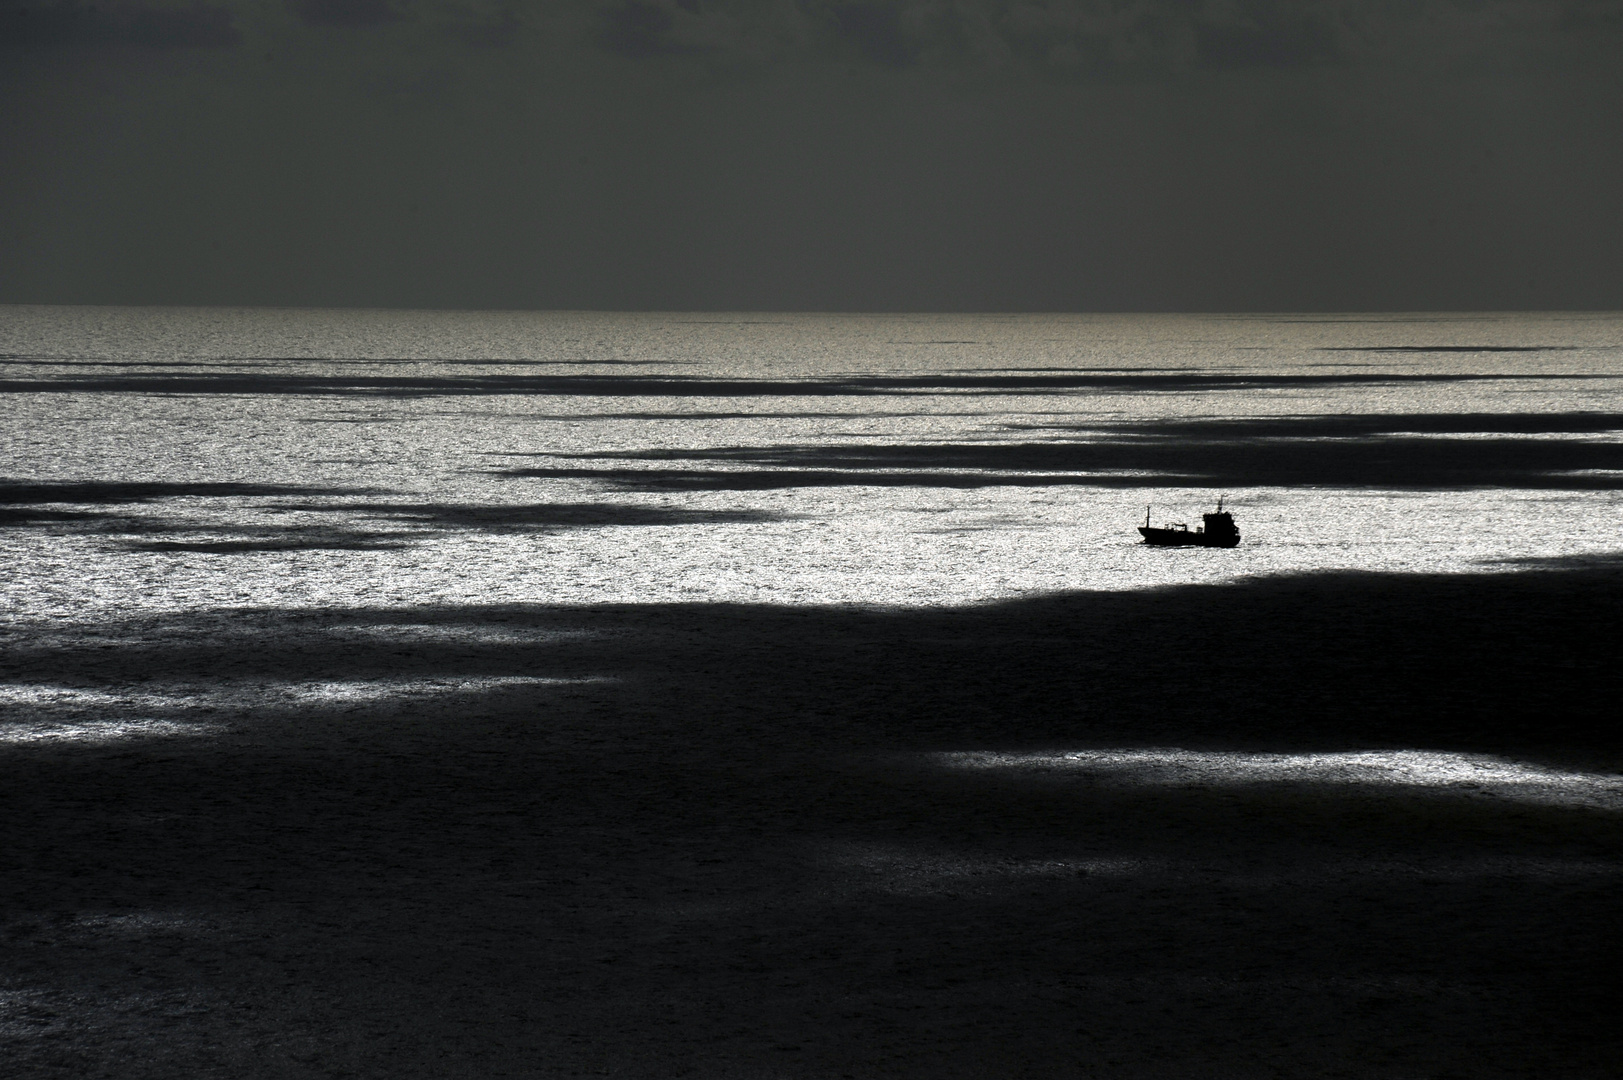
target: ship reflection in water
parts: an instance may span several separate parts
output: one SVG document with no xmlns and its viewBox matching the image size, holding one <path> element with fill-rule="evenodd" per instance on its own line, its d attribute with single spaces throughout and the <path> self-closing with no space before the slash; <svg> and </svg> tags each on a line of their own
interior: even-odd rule
<svg viewBox="0 0 1623 1080">
<path fill-rule="evenodd" d="M 1150 509 L 1147 505 L 1145 524 L 1137 530 L 1144 536 L 1144 543 L 1155 546 L 1196 546 L 1232 548 L 1240 542 L 1240 534 L 1230 513 L 1223 511 L 1223 501 L 1220 496 L 1216 511 L 1203 515 L 1203 526 L 1191 531 L 1185 523 L 1169 523 L 1160 528 L 1153 528 L 1150 524 Z"/>
</svg>

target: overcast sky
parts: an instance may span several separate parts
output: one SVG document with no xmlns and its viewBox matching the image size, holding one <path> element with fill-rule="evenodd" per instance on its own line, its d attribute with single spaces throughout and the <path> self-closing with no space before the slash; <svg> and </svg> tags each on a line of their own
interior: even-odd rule
<svg viewBox="0 0 1623 1080">
<path fill-rule="evenodd" d="M 8 0 L 0 17 L 0 301 L 660 309 L 945 310 L 1327 310 L 1623 307 L 1623 0 L 563 0 Z"/>
</svg>

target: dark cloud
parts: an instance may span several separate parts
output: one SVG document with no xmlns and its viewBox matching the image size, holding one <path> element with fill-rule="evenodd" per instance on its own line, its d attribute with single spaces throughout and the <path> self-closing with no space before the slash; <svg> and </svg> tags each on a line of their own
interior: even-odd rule
<svg viewBox="0 0 1623 1080">
<path fill-rule="evenodd" d="M 521 30 L 521 23 L 512 9 L 503 9 L 498 12 L 485 15 L 466 12 L 455 12 L 440 24 L 450 36 L 467 44 L 482 47 L 499 47 L 511 44 Z"/>
<path fill-rule="evenodd" d="M 380 25 L 401 20 L 403 15 L 387 0 L 289 0 L 289 6 L 302 21 L 310 25 L 333 27 L 363 27 Z"/>
<path fill-rule="evenodd" d="M 644 0 L 627 0 L 602 13 L 602 24 L 596 36 L 597 44 L 605 50 L 635 59 L 695 52 L 698 48 L 673 36 L 676 18 L 666 7 Z M 684 10 L 693 11 L 689 5 L 682 5 Z"/>
<path fill-rule="evenodd" d="M 919 52 L 919 46 L 904 33 L 897 13 L 892 7 L 876 2 L 833 4 L 828 8 L 834 24 L 837 39 L 855 48 L 860 55 L 883 66 L 904 67 L 914 62 Z"/>
<path fill-rule="evenodd" d="M 25 0 L 0 12 L 9 63 L 0 64 L 0 137 L 7 177 L 0 199 L 0 301 L 743 310 L 1337 310 L 1616 307 L 1619 269 L 1623 4 L 1620 0 L 780 0 L 217 0 L 195 7 Z M 224 44 L 245 40 L 225 64 L 213 50 L 54 47 L 66 43 Z"/>
<path fill-rule="evenodd" d="M 1336 59 L 1340 53 L 1333 27 L 1299 13 L 1282 11 L 1277 7 L 1256 17 L 1225 23 L 1198 23 L 1195 28 L 1197 51 L 1202 63 L 1216 67 L 1283 67 Z"/>
<path fill-rule="evenodd" d="M 139 3 L 98 6 L 70 0 L 58 0 L 49 4 L 25 3 L 0 10 L 0 46 L 53 47 L 120 45 L 158 49 L 231 47 L 241 42 L 230 9 L 200 2 L 186 7 L 155 7 Z"/>
<path fill-rule="evenodd" d="M 1391 56 L 1452 60 L 1465 53 L 1536 49 L 1537 39 L 1623 29 L 1623 5 L 1614 0 L 1423 0 L 1399 6 L 1376 0 L 1234 0 L 1196 4 L 1187 0 L 1035 0 L 810 0 L 772 5 L 735 0 L 626 0 L 600 12 L 597 45 L 633 59 L 697 53 L 727 60 L 757 62 L 818 56 L 894 69 L 923 65 L 1002 71 L 1029 69 L 1077 74 L 1290 67 Z"/>
<path fill-rule="evenodd" d="M 1614 30 L 1623 29 L 1623 4 L 1615 0 L 1592 0 L 1592 2 L 1578 2 L 1562 4 L 1559 22 L 1562 29 L 1571 31 Z"/>
<path fill-rule="evenodd" d="M 1623 3 L 1618 0 L 1422 0 L 1397 7 L 1378 0 L 1234 0 L 1196 4 L 1186 0 L 1032 0 L 810 0 L 765 5 L 749 0 L 586 0 L 524 8 L 475 0 L 422 0 L 410 13 L 447 38 L 477 45 L 506 45 L 527 25 L 632 59 L 687 56 L 747 65 L 816 57 L 898 70 L 920 65 L 1009 72 L 1024 69 L 1077 74 L 1255 68 L 1280 68 L 1390 56 L 1445 61 L 1468 55 L 1537 52 L 1555 41 L 1614 37 L 1623 27 Z M 158 48 L 228 46 L 240 40 L 233 13 L 243 0 L 166 7 L 138 1 L 98 5 L 75 0 L 27 1 L 0 12 L 0 44 L 37 46 L 119 43 Z M 403 21 L 408 14 L 396 0 L 285 0 L 287 8 L 306 26 L 370 27 Z"/>
</svg>

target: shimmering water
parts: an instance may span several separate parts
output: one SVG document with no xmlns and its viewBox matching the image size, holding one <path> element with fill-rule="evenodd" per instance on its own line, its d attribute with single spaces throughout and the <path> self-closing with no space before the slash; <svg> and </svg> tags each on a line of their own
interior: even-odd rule
<svg viewBox="0 0 1623 1080">
<path fill-rule="evenodd" d="M 668 1074 L 797 1076 L 1029 1072 L 1160 1075 L 1176 1059 L 1314 1075 L 1341 1058 L 1431 1075 L 1487 1059 L 1520 1074 L 1600 1075 L 1615 1056 L 1602 1010 L 1623 786 L 1610 727 L 1616 574 L 1508 575 L 1519 568 L 1617 562 L 1623 549 L 1623 316 L 747 316 L 0 308 L 0 755 L 6 759 L 10 967 L 0 988 L 0 1032 L 23 1073 L 87 1073 L 283 1075 L 329 1061 L 397 1076 L 428 1060 L 442 1073 Z M 1245 536 L 1235 550 L 1146 549 L 1134 528 L 1144 520 L 1196 522 L 1223 495 Z M 1437 573 L 1217 590 L 1130 591 L 1321 571 Z M 1070 591 L 1101 592 L 964 612 L 917 610 Z"/>
<path fill-rule="evenodd" d="M 3 591 L 6 608 L 19 619 L 227 607 L 732 601 L 780 604 L 947 605 L 1074 589 L 1118 590 L 1314 570 L 1479 572 L 1606 555 L 1623 547 L 1623 314 L 1307 316 L 900 316 L 511 313 L 0 307 Z M 1234 551 L 1146 549 L 1135 531 L 1152 503 L 1154 521 L 1197 521 L 1223 494 L 1245 537 Z"/>
</svg>

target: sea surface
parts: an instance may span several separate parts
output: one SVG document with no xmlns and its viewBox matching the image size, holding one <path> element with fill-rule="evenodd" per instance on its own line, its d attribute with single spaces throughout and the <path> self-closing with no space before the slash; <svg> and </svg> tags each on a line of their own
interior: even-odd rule
<svg viewBox="0 0 1623 1080">
<path fill-rule="evenodd" d="M 1623 636 L 1623 315 L 926 316 L 8 308 L 0 314 L 0 1055 L 16 1077 L 498 1076 L 661 1078 L 1328 1076 L 1614 1077 L 1623 764 L 1615 641 Z M 1234 550 L 1145 548 L 1138 524 L 1199 521 L 1222 498 L 1245 537 Z"/>
<path fill-rule="evenodd" d="M 1312 315 L 822 315 L 36 307 L 0 307 L 0 602 L 16 626 L 203 609 L 519 604 L 965 605 L 1070 590 L 1129 590 L 1315 571 L 1487 573 L 1605 558 L 1623 549 L 1623 315 L 1612 313 Z M 1143 521 L 1196 523 L 1222 497 L 1244 535 L 1236 550 L 1146 549 L 1135 530 Z"/>
</svg>

